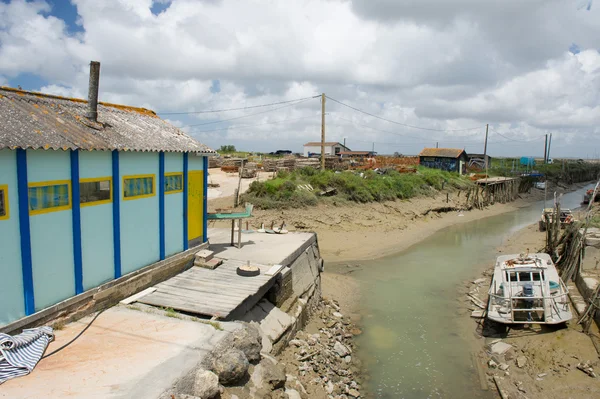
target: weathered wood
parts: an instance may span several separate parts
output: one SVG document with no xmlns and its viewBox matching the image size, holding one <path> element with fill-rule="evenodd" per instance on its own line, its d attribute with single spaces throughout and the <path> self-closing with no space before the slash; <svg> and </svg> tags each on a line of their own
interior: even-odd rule
<svg viewBox="0 0 600 399">
<path fill-rule="evenodd" d="M 215 270 L 194 267 L 156 286 L 157 291 L 142 298 L 138 302 L 187 312 L 218 317 L 224 319 L 242 316 L 256 304 L 274 284 L 277 275 L 269 275 L 263 274 L 271 268 L 265 265 L 257 265 L 260 269 L 262 274 L 254 277 L 245 277 L 237 275 L 236 271 L 237 267 L 243 265 L 244 261 L 228 260 Z"/>
</svg>

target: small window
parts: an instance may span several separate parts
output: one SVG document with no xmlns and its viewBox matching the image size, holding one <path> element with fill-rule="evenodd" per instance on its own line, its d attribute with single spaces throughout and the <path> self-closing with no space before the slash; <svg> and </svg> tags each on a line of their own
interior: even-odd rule
<svg viewBox="0 0 600 399">
<path fill-rule="evenodd" d="M 81 179 L 79 184 L 80 192 L 80 203 L 82 206 L 97 205 L 108 203 L 110 203 L 112 199 L 112 189 L 111 191 L 112 181 L 110 177 L 106 177 L 102 178 Z"/>
<path fill-rule="evenodd" d="M 70 209 L 70 181 L 61 181 L 59 182 L 47 182 L 30 184 L 28 189 L 29 205 L 30 214 L 37 214 L 55 211 Z"/>
<path fill-rule="evenodd" d="M 165 178 L 164 182 L 165 186 L 164 189 L 166 194 L 169 194 L 183 191 L 183 173 L 168 173 L 170 174 L 165 174 Z"/>
<path fill-rule="evenodd" d="M 136 199 L 140 198 L 149 197 L 155 195 L 154 180 L 154 175 L 143 175 L 139 176 L 125 176 L 123 179 L 123 195 L 125 200 L 132 199 Z"/>
<path fill-rule="evenodd" d="M 5 185 L 0 185 L 0 220 L 7 219 L 9 218 L 8 199 L 8 187 Z"/>
<path fill-rule="evenodd" d="M 519 272 L 519 281 L 522 282 L 527 282 L 532 281 L 531 278 L 531 273 L 529 272 Z"/>
<path fill-rule="evenodd" d="M 540 273 L 536 272 L 533 272 L 532 275 L 532 281 L 541 281 L 541 277 Z"/>
</svg>

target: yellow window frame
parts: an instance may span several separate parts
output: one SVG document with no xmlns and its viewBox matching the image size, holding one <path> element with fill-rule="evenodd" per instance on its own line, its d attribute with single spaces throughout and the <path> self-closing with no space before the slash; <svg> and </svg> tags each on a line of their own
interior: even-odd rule
<svg viewBox="0 0 600 399">
<path fill-rule="evenodd" d="M 36 215 L 72 209 L 72 193 L 71 180 L 51 180 L 53 181 L 48 181 L 29 183 L 28 185 L 28 189 L 32 187 L 38 187 L 58 185 L 67 185 L 68 193 L 69 204 L 67 205 L 56 207 L 46 208 L 38 210 L 29 210 L 29 215 Z M 28 199 L 28 208 L 29 206 L 29 197 Z"/>
<path fill-rule="evenodd" d="M 2 190 L 2 194 L 4 201 L 5 211 L 5 215 L 0 215 L 0 220 L 5 220 L 9 219 L 10 216 L 8 198 L 8 185 L 0 185 L 0 190 Z"/>
<path fill-rule="evenodd" d="M 125 201 L 129 200 L 133 200 L 152 197 L 156 195 L 156 174 L 144 174 L 142 175 L 128 175 L 122 177 L 122 199 Z M 153 191 L 151 194 L 147 194 L 128 197 L 125 197 L 125 179 L 146 178 L 150 177 L 153 178 L 152 185 Z"/>
<path fill-rule="evenodd" d="M 165 193 L 166 195 L 170 194 L 181 193 L 183 192 L 183 186 L 184 182 L 183 177 L 183 172 L 170 172 L 164 174 L 165 177 L 169 176 L 173 176 L 177 175 L 181 176 L 182 182 L 182 187 L 180 190 L 176 190 L 166 191 L 165 189 Z"/>
<path fill-rule="evenodd" d="M 81 207 L 93 206 L 105 204 L 112 203 L 113 199 L 113 190 L 112 177 L 95 177 L 93 178 L 87 178 L 79 179 L 79 183 L 89 183 L 98 182 L 109 181 L 110 189 L 110 195 L 109 199 L 90 202 L 80 203 Z"/>
</svg>

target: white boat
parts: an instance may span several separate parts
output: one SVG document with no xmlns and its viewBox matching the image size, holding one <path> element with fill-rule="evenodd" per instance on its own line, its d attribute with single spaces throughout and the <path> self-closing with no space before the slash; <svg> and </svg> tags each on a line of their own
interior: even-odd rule
<svg viewBox="0 0 600 399">
<path fill-rule="evenodd" d="M 560 278 L 554 265 L 549 255 L 544 253 L 535 253 L 533 254 L 522 254 L 504 255 L 497 258 L 493 277 L 489 291 L 487 318 L 494 321 L 505 324 L 557 324 L 564 323 L 572 318 L 567 288 Z"/>
</svg>

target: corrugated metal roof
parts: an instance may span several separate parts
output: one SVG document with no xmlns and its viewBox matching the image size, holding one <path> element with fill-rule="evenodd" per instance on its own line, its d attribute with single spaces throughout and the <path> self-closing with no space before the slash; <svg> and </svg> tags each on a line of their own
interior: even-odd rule
<svg viewBox="0 0 600 399">
<path fill-rule="evenodd" d="M 0 148 L 85 150 L 153 151 L 214 153 L 214 151 L 158 117 L 152 110 L 106 103 L 98 103 L 98 122 L 93 122 L 86 118 L 87 108 L 87 100 L 75 99 L 30 92 L 0 86 Z"/>
<path fill-rule="evenodd" d="M 441 148 L 424 148 L 418 156 L 436 157 L 457 158 L 465 151 L 461 149 Z"/>
</svg>

